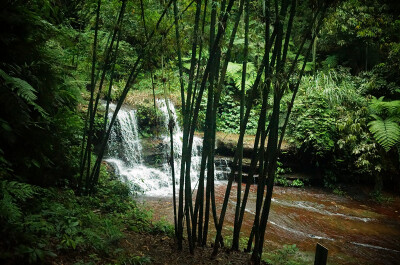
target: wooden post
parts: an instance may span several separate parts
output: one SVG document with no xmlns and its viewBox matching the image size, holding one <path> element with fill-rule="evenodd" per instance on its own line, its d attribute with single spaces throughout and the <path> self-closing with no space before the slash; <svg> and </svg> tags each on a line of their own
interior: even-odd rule
<svg viewBox="0 0 400 265">
<path fill-rule="evenodd" d="M 326 265 L 327 263 L 328 249 L 320 244 L 318 242 L 316 246 L 316 251 L 314 265 Z"/>
</svg>

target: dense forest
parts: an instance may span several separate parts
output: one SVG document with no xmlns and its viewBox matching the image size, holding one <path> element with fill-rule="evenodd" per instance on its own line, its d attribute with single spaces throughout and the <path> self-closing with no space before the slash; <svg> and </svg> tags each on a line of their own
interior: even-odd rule
<svg viewBox="0 0 400 265">
<path fill-rule="evenodd" d="M 158 0 L 5 0 L 0 3 L 0 259 L 3 264 L 307 264 L 313 262 L 316 242 L 340 242 L 330 247 L 334 257 L 328 256 L 328 264 L 396 264 L 400 258 L 400 215 L 400 16 L 400 2 L 388 0 Z M 316 219 L 330 224 L 330 218 L 345 218 L 336 222 L 332 233 L 322 224 L 317 232 L 289 226 L 287 216 L 304 214 L 304 219 L 290 219 L 294 224 Z M 354 233 L 358 230 L 376 233 L 365 241 L 355 235 L 349 239 L 340 239 L 339 233 Z M 368 251 L 380 251 L 377 260 L 369 260 Z M 339 244 L 355 254 L 343 254 Z M 274 237 L 283 239 L 277 244 Z"/>
</svg>

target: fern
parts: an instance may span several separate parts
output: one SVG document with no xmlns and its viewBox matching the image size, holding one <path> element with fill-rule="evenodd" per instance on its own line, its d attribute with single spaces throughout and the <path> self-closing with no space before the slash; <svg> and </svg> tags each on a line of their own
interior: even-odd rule
<svg viewBox="0 0 400 265">
<path fill-rule="evenodd" d="M 325 70 L 327 70 L 335 68 L 338 64 L 338 59 L 337 55 L 329 55 L 322 63 L 323 66 Z"/>
<path fill-rule="evenodd" d="M 13 223 L 19 220 L 22 215 L 22 212 L 18 205 L 15 202 L 13 198 L 8 192 L 4 192 L 3 197 L 0 201 L 0 216 L 2 220 L 3 218 L 8 221 L 6 222 Z"/>
<path fill-rule="evenodd" d="M 0 216 L 3 220 L 3 218 L 9 222 L 12 223 L 18 220 L 22 216 L 22 212 L 17 202 L 23 202 L 33 197 L 36 193 L 36 187 L 25 183 L 20 183 L 20 182 L 4 180 L 0 182 L 0 194 L 3 194 L 3 196 L 0 200 Z"/>
<path fill-rule="evenodd" d="M 375 115 L 374 115 L 377 119 L 368 123 L 369 128 L 377 142 L 386 150 L 384 151 L 389 151 L 392 147 L 399 143 L 400 143 L 400 126 L 398 123 L 398 119 L 394 117 L 390 117 L 384 120 Z"/>
<path fill-rule="evenodd" d="M 42 117 L 48 117 L 48 115 L 46 111 L 34 101 L 38 100 L 36 95 L 37 91 L 27 82 L 19 78 L 10 76 L 2 70 L 0 68 L 0 77 L 4 79 L 5 83 L 9 86 L 10 86 L 11 90 L 12 91 L 16 93 L 18 97 L 22 98 L 27 104 L 31 105 L 34 109 L 40 113 Z"/>
<path fill-rule="evenodd" d="M 235 84 L 236 87 L 239 88 L 241 87 L 242 75 L 242 64 L 240 63 L 229 62 L 226 73 L 227 77 L 231 79 Z M 246 89 L 250 88 L 254 82 L 255 80 L 255 76 L 254 74 L 256 70 L 254 64 L 248 61 L 247 65 L 247 69 L 246 74 L 247 72 L 246 85 Z"/>
<path fill-rule="evenodd" d="M 393 147 L 398 144 L 400 144 L 400 100 L 390 101 L 383 101 L 384 97 L 377 98 L 373 97 L 370 104 L 369 108 L 371 115 L 375 120 L 368 123 L 369 128 L 371 132 L 376 140 L 386 151 L 388 151 Z"/>
<path fill-rule="evenodd" d="M 8 181 L 5 180 L 1 181 L 1 188 L 2 192 L 7 192 L 13 196 L 16 200 L 22 201 L 26 201 L 28 199 L 33 197 L 36 193 L 37 188 L 34 186 L 29 184 L 17 182 L 18 181 Z"/>
<path fill-rule="evenodd" d="M 306 62 L 306 65 L 304 71 L 306 72 L 310 72 L 313 68 L 313 62 Z M 297 64 L 298 70 L 301 70 L 303 66 L 303 63 L 299 63 Z"/>
<path fill-rule="evenodd" d="M 395 117 L 395 116 L 399 117 L 400 115 L 400 100 L 388 101 L 383 101 L 384 97 L 377 98 L 373 97 L 371 101 L 371 103 L 369 107 L 372 114 L 376 114 L 382 116 L 382 115 Z"/>
</svg>

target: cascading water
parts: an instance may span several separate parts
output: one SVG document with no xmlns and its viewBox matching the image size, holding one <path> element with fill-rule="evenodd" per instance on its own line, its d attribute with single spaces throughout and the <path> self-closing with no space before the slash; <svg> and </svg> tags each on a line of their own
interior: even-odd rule
<svg viewBox="0 0 400 265">
<path fill-rule="evenodd" d="M 110 136 L 108 148 L 108 153 L 110 156 L 122 158 L 128 166 L 134 166 L 141 163 L 142 159 L 141 155 L 142 149 L 138 135 L 138 129 L 136 115 L 136 110 L 131 110 L 127 111 L 127 110 L 122 109 L 118 114 L 115 124 Z M 115 109 L 115 106 L 110 106 L 112 111 Z M 112 114 L 110 112 L 110 120 Z"/>
<path fill-rule="evenodd" d="M 162 115 L 162 123 L 165 128 L 169 128 L 168 127 L 170 115 L 174 122 L 173 135 L 174 164 L 175 172 L 179 172 L 175 175 L 179 175 L 181 162 L 182 152 L 182 141 L 183 133 L 177 121 L 177 116 L 175 108 L 173 104 L 168 100 L 161 99 L 157 99 L 157 105 Z M 192 150 L 191 157 L 191 172 L 193 172 L 193 175 L 197 175 L 200 169 L 201 157 L 202 140 L 198 137 L 194 137 Z M 170 136 L 171 135 L 167 134 L 162 136 L 163 141 L 167 147 L 164 153 L 164 161 L 168 161 L 170 153 Z M 163 167 L 165 171 L 171 173 L 171 167 L 168 163 L 164 163 Z M 193 181 L 196 182 L 198 178 L 192 178 Z M 192 183 L 192 188 L 195 183 Z M 169 108 L 170 114 L 168 111 Z"/>
<path fill-rule="evenodd" d="M 168 128 L 170 114 L 175 124 L 173 131 L 174 149 L 174 163 L 175 171 L 179 173 L 182 154 L 182 141 L 183 133 L 177 121 L 177 116 L 175 108 L 173 104 L 169 100 L 159 99 L 157 101 L 157 105 L 160 110 L 162 114 L 162 120 L 164 128 Z M 201 154 L 203 141 L 201 138 L 194 136 L 191 157 L 191 171 L 193 176 L 197 176 L 196 178 L 192 178 L 192 187 L 196 186 L 200 172 L 201 160 Z M 229 161 L 225 158 L 219 157 L 215 157 L 215 178 L 218 180 L 226 180 L 228 175 L 230 172 Z M 170 135 L 164 135 L 163 140 L 168 146 L 168 151 L 164 153 L 169 154 L 170 146 Z M 170 172 L 171 168 L 169 164 L 165 163 L 164 166 L 165 171 Z M 165 157 L 165 161 L 168 161 L 168 155 Z M 170 113 L 167 112 L 169 108 Z"/>
<path fill-rule="evenodd" d="M 145 165 L 143 157 L 142 146 L 140 141 L 136 115 L 136 110 L 121 108 L 119 112 L 108 143 L 108 149 L 106 161 L 114 167 L 117 174 L 136 191 L 143 192 L 149 196 L 168 196 L 172 194 L 172 175 L 170 163 L 170 137 L 168 131 L 168 127 L 170 115 L 175 124 L 173 131 L 173 136 L 174 164 L 176 180 L 175 186 L 179 184 L 179 177 L 182 152 L 182 139 L 183 133 L 177 121 L 177 114 L 174 106 L 169 100 L 157 99 L 157 106 L 161 113 L 161 123 L 167 133 L 161 136 L 162 156 L 161 166 L 156 168 Z M 192 189 L 197 186 L 201 160 L 201 155 L 202 139 L 194 136 L 191 160 Z M 230 171 L 227 161 L 223 159 L 216 159 L 215 174 L 217 179 L 224 179 Z M 110 117 L 115 109 L 115 104 L 110 104 Z"/>
<path fill-rule="evenodd" d="M 116 174 L 120 176 L 125 182 L 131 186 L 134 191 L 145 192 L 151 191 L 155 192 L 163 189 L 167 190 L 170 184 L 169 176 L 163 171 L 153 168 L 148 167 L 143 164 L 142 153 L 142 148 L 139 137 L 136 114 L 136 110 L 133 110 L 121 108 L 118 113 L 117 118 L 112 130 L 108 144 L 107 158 L 104 160 L 115 168 Z M 114 104 L 110 104 L 109 120 L 111 120 L 115 106 Z"/>
</svg>

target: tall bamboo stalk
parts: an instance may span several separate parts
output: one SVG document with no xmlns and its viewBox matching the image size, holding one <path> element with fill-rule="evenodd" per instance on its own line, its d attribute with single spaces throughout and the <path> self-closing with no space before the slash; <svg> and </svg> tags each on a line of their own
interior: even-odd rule
<svg viewBox="0 0 400 265">
<path fill-rule="evenodd" d="M 283 25 L 284 21 L 282 21 L 286 16 L 287 9 L 288 5 L 288 0 L 287 0 L 282 3 L 282 6 L 278 16 L 275 18 L 276 20 L 275 24 L 277 28 L 277 34 L 276 41 L 274 47 L 274 56 L 276 53 L 276 66 L 275 75 L 278 76 L 282 67 L 282 59 L 281 57 L 284 31 L 283 30 Z M 260 229 L 259 220 L 260 212 L 263 201 L 265 182 L 266 181 L 264 173 L 264 168 L 267 169 L 269 161 L 268 159 L 260 169 L 259 184 L 257 190 L 257 194 L 256 215 L 254 225 L 255 249 L 257 249 L 259 240 L 260 232 L 263 233 Z M 267 154 L 267 158 L 270 152 L 269 147 L 271 145 L 268 139 Z M 275 3 L 275 12 L 278 13 L 278 5 L 276 0 Z M 269 138 L 271 137 L 273 126 L 271 122 L 270 129 Z M 272 123 L 274 117 L 274 113 L 271 118 Z M 276 87 L 274 92 L 279 91 Z M 275 82 L 275 83 L 279 83 L 279 80 Z M 254 260 L 254 254 L 253 257 Z"/>
<path fill-rule="evenodd" d="M 148 33 L 146 21 L 145 16 L 145 14 L 143 0 L 140 0 L 141 16 L 143 24 L 146 41 L 148 41 Z M 152 88 L 153 96 L 153 100 L 154 110 L 156 110 L 156 103 L 155 88 L 155 84 L 153 75 L 153 71 L 151 65 L 150 66 L 150 71 Z"/>
<path fill-rule="evenodd" d="M 87 140 L 86 145 L 81 146 L 85 149 L 84 153 L 83 160 L 81 163 L 80 176 L 80 182 L 82 182 L 84 172 L 86 163 L 87 160 L 86 188 L 88 185 L 89 180 L 88 178 L 90 170 L 91 158 L 90 150 L 91 148 L 92 135 L 92 130 L 90 121 L 93 114 L 93 104 L 95 85 L 95 72 L 97 57 L 97 43 L 99 24 L 100 16 L 101 0 L 98 0 L 97 4 L 96 15 L 95 33 L 94 37 L 93 48 L 92 64 L 91 71 L 90 96 L 88 108 L 88 114 L 89 122 L 85 123 L 86 125 L 85 132 L 89 125 L 89 129 L 87 133 Z"/>
<path fill-rule="evenodd" d="M 196 51 L 198 40 L 198 36 L 197 38 L 198 33 L 199 25 L 201 10 L 201 0 L 196 0 L 196 8 L 195 21 L 193 37 L 192 44 L 192 53 L 190 70 L 189 75 L 189 80 L 187 97 L 186 101 L 188 106 L 185 113 L 189 113 L 191 106 L 190 101 L 191 103 L 191 98 L 192 88 L 194 80 L 195 67 L 196 63 Z M 199 202 L 200 201 L 196 200 L 194 214 L 193 213 L 192 224 L 193 247 L 195 245 L 196 237 L 196 233 L 197 217 Z M 199 198 L 199 191 L 204 187 L 204 182 L 205 181 L 201 182 L 201 176 L 199 179 L 199 185 L 197 197 Z M 204 180 L 204 173 L 203 178 Z"/>
<path fill-rule="evenodd" d="M 232 172 L 229 176 L 228 182 L 221 211 L 218 225 L 217 229 L 216 242 L 214 245 L 213 255 L 217 255 L 219 246 L 218 242 L 221 236 L 222 230 L 230 193 L 234 179 L 234 175 Z M 255 95 L 263 73 L 264 68 L 268 55 L 265 53 L 262 62 L 258 70 L 256 79 L 251 90 L 250 98 L 247 102 L 246 111 L 244 118 L 243 126 L 240 131 L 245 132 L 245 127 L 248 121 L 248 120 Z M 242 133 L 239 137 L 238 143 L 242 142 L 244 137 L 244 133 Z M 237 163 L 238 156 L 235 155 L 234 159 Z"/>
<path fill-rule="evenodd" d="M 112 35 L 110 44 L 107 49 L 106 51 L 104 64 L 103 66 L 102 73 L 96 98 L 93 110 L 93 113 L 96 114 L 98 105 L 102 90 L 105 79 L 106 72 L 110 65 L 110 61 L 112 60 L 111 55 L 113 49 L 114 43 L 117 37 L 118 31 L 119 33 L 121 26 L 122 28 L 122 23 L 125 11 L 126 5 L 127 0 L 123 0 L 122 3 L 121 8 L 119 12 L 117 21 L 115 25 L 114 24 L 114 29 Z M 94 123 L 94 118 L 93 116 L 90 122 Z"/>
<path fill-rule="evenodd" d="M 260 225 L 260 233 L 257 239 L 256 236 L 255 247 L 253 253 L 252 258 L 255 264 L 259 264 L 261 259 L 262 252 L 265 233 L 269 215 L 272 195 L 275 177 L 276 166 L 277 158 L 279 152 L 278 135 L 279 114 L 280 108 L 280 103 L 282 92 L 284 88 L 284 80 L 279 80 L 275 83 L 274 92 L 274 104 L 272 116 L 271 121 L 271 131 L 269 135 L 268 141 L 266 167 L 268 177 L 267 182 L 267 191 L 265 199 L 261 216 Z M 277 63 L 277 73 L 279 74 L 278 78 L 286 76 L 283 74 L 285 61 L 281 60 L 287 55 L 283 54 L 281 59 Z M 298 85 L 302 76 L 306 62 L 305 61 L 297 83 Z M 294 16 L 294 10 L 292 15 L 290 16 Z M 288 29 L 290 29 L 290 25 L 288 25 Z M 308 58 L 309 52 L 308 50 L 307 56 Z"/>
<path fill-rule="evenodd" d="M 257 159 L 261 160 L 260 161 L 259 172 L 259 179 L 263 177 L 262 174 L 262 164 L 264 152 L 265 134 L 266 134 L 265 127 L 265 123 L 267 106 L 269 91 L 270 83 L 271 83 L 269 66 L 270 66 L 269 58 L 267 58 L 264 71 L 264 83 L 262 97 L 263 98 L 257 133 L 254 146 L 253 155 L 251 163 L 251 168 L 249 174 L 249 180 L 252 176 L 254 171 L 257 164 Z M 246 186 L 241 209 L 236 221 L 236 224 L 234 232 L 232 247 L 236 247 L 238 250 L 239 244 L 239 239 L 242 222 L 244 217 L 245 207 L 246 205 L 250 187 L 250 180 L 246 185 Z M 264 53 L 269 55 L 270 50 L 269 37 L 269 31 L 270 27 L 269 20 L 269 2 L 267 7 L 265 4 L 265 1 L 263 1 L 263 10 L 265 22 L 265 48 Z M 261 137 L 261 142 L 259 152 L 257 152 L 257 147 L 260 135 Z"/>
<path fill-rule="evenodd" d="M 212 122 L 211 118 L 212 114 L 213 98 L 214 98 L 213 91 L 213 87 L 215 78 L 216 70 L 216 64 L 214 63 L 211 69 L 209 79 L 207 101 L 205 129 L 204 139 L 203 140 L 203 146 L 205 147 L 204 154 L 203 158 L 201 162 L 205 164 L 208 159 L 208 166 L 210 163 L 211 155 L 210 157 L 211 140 Z M 211 203 L 211 186 L 209 174 L 207 174 L 206 186 L 206 190 L 204 219 L 204 226 L 202 238 L 202 245 L 205 246 L 207 241 L 208 230 L 210 209 Z M 215 29 L 217 17 L 217 13 L 216 0 L 211 0 L 211 18 L 210 22 L 209 43 L 209 52 L 211 55 L 211 50 L 213 46 L 215 37 Z M 209 168 L 209 166 L 206 167 Z"/>
<path fill-rule="evenodd" d="M 114 54 L 111 65 L 112 65 L 111 72 L 110 70 L 110 75 L 109 86 L 106 98 L 106 107 L 104 117 L 103 131 L 105 132 L 107 127 L 109 110 L 109 106 L 111 99 L 111 95 L 114 77 L 114 73 L 115 67 L 118 51 L 120 41 L 121 37 L 122 25 L 123 25 L 121 21 L 121 28 L 120 28 L 118 33 L 118 37 Z"/>
<path fill-rule="evenodd" d="M 245 99 L 246 77 L 247 71 L 248 49 L 249 42 L 248 38 L 249 30 L 249 0 L 245 0 L 245 13 L 244 17 L 245 31 L 244 46 L 243 55 L 244 57 L 242 67 L 241 93 L 240 104 L 240 128 L 244 131 L 244 117 Z M 238 227 L 239 221 L 240 210 L 241 200 L 241 196 L 242 176 L 243 154 L 243 141 L 238 147 L 239 159 L 239 163 L 237 183 L 237 191 L 236 206 L 234 222 L 234 228 L 232 244 L 231 248 L 237 251 L 239 248 L 239 234 L 240 228 Z"/>
<path fill-rule="evenodd" d="M 222 38 L 225 33 L 227 21 L 234 2 L 234 0 L 230 0 L 228 4 L 225 12 L 224 12 L 219 24 L 218 31 L 215 38 L 207 64 L 203 74 L 201 83 L 193 109 L 193 116 L 185 117 L 187 121 L 184 121 L 184 128 L 182 157 L 181 172 L 181 179 L 184 178 L 188 183 L 188 187 L 190 187 L 190 165 L 191 161 L 190 156 L 193 145 L 194 134 L 195 126 L 197 122 L 200 105 L 202 98 L 212 67 L 213 63 L 215 63 L 215 57 L 220 47 Z M 187 211 L 190 216 L 193 216 L 193 210 L 190 199 L 188 207 L 189 211 Z"/>
</svg>

